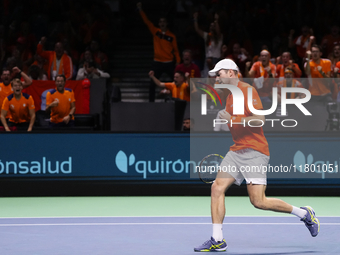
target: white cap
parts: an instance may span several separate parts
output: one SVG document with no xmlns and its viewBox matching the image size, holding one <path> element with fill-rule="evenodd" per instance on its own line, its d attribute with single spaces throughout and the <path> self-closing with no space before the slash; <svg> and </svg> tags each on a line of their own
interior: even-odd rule
<svg viewBox="0 0 340 255">
<path fill-rule="evenodd" d="M 216 76 L 216 72 L 220 71 L 222 69 L 230 70 L 234 70 L 238 71 L 239 70 L 236 64 L 233 60 L 229 59 L 223 59 L 218 62 L 213 69 L 209 71 L 209 75 L 212 76 Z"/>
</svg>

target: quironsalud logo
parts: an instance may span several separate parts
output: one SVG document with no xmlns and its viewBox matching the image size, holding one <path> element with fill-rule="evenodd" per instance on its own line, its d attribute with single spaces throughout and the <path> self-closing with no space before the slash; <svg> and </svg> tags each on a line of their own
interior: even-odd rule
<svg viewBox="0 0 340 255">
<path fill-rule="evenodd" d="M 131 154 L 128 159 L 127 155 L 122 151 L 120 150 L 117 154 L 115 160 L 116 165 L 117 167 L 121 172 L 126 173 L 128 172 L 128 166 L 130 166 L 134 164 L 135 162 L 135 158 L 134 154 Z"/>
<path fill-rule="evenodd" d="M 163 157 L 157 158 L 150 158 L 147 160 L 142 160 L 136 161 L 136 158 L 134 154 L 127 155 L 124 151 L 120 150 L 117 154 L 115 158 L 115 163 L 119 171 L 126 174 L 128 173 L 129 169 L 132 170 L 134 169 L 136 173 L 141 174 L 143 179 L 147 178 L 149 174 L 167 175 L 170 174 L 172 175 L 177 174 L 188 174 L 189 172 L 190 166 L 195 167 L 196 163 L 192 161 L 182 161 L 182 159 L 171 160 L 167 160 Z"/>
<path fill-rule="evenodd" d="M 337 160 L 325 160 L 327 161 L 318 160 L 314 161 L 314 158 L 312 154 L 308 154 L 306 158 L 306 156 L 302 151 L 298 150 L 295 154 L 293 158 L 293 162 L 296 170 L 302 173 L 321 174 L 321 177 L 323 180 L 326 176 L 326 174 L 334 174 L 338 174 L 335 176 L 333 175 L 332 178 L 337 177 L 338 177 L 338 175 L 339 169 L 338 169 L 340 162 Z"/>
<path fill-rule="evenodd" d="M 313 155 L 311 154 L 307 155 L 307 161 L 304 153 L 299 150 L 295 153 L 293 160 L 294 164 L 299 171 L 303 173 L 305 173 L 305 169 L 303 168 L 298 167 L 300 166 L 304 166 L 306 164 L 311 165 L 313 162 Z"/>
</svg>

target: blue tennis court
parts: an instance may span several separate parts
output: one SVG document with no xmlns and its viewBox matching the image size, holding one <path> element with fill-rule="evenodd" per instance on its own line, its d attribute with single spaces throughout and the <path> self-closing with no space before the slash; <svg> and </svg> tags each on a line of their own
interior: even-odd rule
<svg viewBox="0 0 340 255">
<path fill-rule="evenodd" d="M 103 254 L 138 254 L 142 255 L 151 254 L 198 254 L 193 251 L 193 247 L 199 245 L 211 236 L 211 222 L 210 217 L 189 217 L 146 217 L 48 217 L 26 218 L 0 218 L 0 254 L 10 255 L 27 254 L 41 255 L 66 254 L 78 255 L 93 254 L 99 255 Z M 339 238 L 340 234 L 340 217 L 319 217 L 321 223 L 320 234 L 314 238 L 310 236 L 309 232 L 302 222 L 294 216 L 281 217 L 246 216 L 244 217 L 226 217 L 224 223 L 224 235 L 228 245 L 227 254 L 283 254 L 340 254 Z"/>
</svg>

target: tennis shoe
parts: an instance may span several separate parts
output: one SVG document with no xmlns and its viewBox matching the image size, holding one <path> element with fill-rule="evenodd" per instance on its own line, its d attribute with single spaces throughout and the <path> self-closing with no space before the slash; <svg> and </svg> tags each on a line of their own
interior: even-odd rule
<svg viewBox="0 0 340 255">
<path fill-rule="evenodd" d="M 318 235 L 320 228 L 320 224 L 319 220 L 315 217 L 315 213 L 311 206 L 306 206 L 304 207 L 299 207 L 302 209 L 306 210 L 307 212 L 304 218 L 301 219 L 301 221 L 303 221 L 313 237 L 315 237 Z"/>
<path fill-rule="evenodd" d="M 227 250 L 227 244 L 224 238 L 221 242 L 214 241 L 216 240 L 212 237 L 211 238 L 205 242 L 200 246 L 194 249 L 195 252 L 222 252 Z"/>
</svg>

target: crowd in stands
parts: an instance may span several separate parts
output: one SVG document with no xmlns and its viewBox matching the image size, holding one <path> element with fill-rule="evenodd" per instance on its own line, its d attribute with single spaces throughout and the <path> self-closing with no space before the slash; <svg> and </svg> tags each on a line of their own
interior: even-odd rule
<svg viewBox="0 0 340 255">
<path fill-rule="evenodd" d="M 209 77 L 208 73 L 220 59 L 232 59 L 238 66 L 240 79 L 252 78 L 252 84 L 258 91 L 263 102 L 271 102 L 272 87 L 303 87 L 310 90 L 313 100 L 322 101 L 340 101 L 339 86 L 336 80 L 326 82 L 320 81 L 325 78 L 338 78 L 340 67 L 340 37 L 339 16 L 336 11 L 340 8 L 340 2 L 335 0 L 321 1 L 277 1 L 273 3 L 262 1 L 190 0 L 192 1 L 177 1 L 176 13 L 170 10 L 155 24 L 149 20 L 147 11 L 144 11 L 142 3 L 137 3 L 136 10 L 140 15 L 140 23 L 144 22 L 153 37 L 154 55 L 152 67 L 149 73 L 150 81 L 149 99 L 151 103 L 156 99 L 155 91 L 156 85 L 163 88 L 162 93 L 165 97 L 189 101 L 192 94 L 197 92 L 195 86 L 190 86 L 190 78 Z M 107 54 L 113 38 L 112 15 L 108 1 L 69 0 L 53 1 L 37 0 L 33 1 L 13 0 L 3 0 L 1 9 L 2 21 L 0 25 L 0 65 L 3 71 L 1 77 L 3 85 L 16 78 L 21 78 L 28 85 L 25 73 L 30 80 L 54 80 L 60 75 L 65 76 L 66 80 L 81 80 L 87 78 L 110 78 L 110 68 Z M 169 14 L 176 15 L 177 11 L 182 18 L 183 24 L 177 27 L 168 23 Z M 164 72 L 175 82 L 164 82 L 159 79 Z M 319 78 L 302 83 L 301 78 Z M 300 94 L 288 94 L 291 98 L 304 96 Z M 271 82 L 266 78 L 277 78 L 276 82 Z"/>
<path fill-rule="evenodd" d="M 2 1 L 0 32 L 0 61 L 1 73 L 0 94 L 1 116 L 0 130 L 24 130 L 31 131 L 36 118 L 34 101 L 31 95 L 26 94 L 24 89 L 31 85 L 35 80 L 44 81 L 51 80 L 55 81 L 56 89 L 48 92 L 46 98 L 46 111 L 51 113 L 51 126 L 74 126 L 75 99 L 72 89 L 64 88 L 66 80 L 79 80 L 87 78 L 109 78 L 108 68 L 108 56 L 103 52 L 110 46 L 112 35 L 110 27 L 112 14 L 110 7 L 105 1 L 62 1 L 46 1 L 42 0 L 30 1 L 15 0 L 11 1 Z"/>
<path fill-rule="evenodd" d="M 26 1 L 16 0 L 12 1 L 4 0 L 2 8 L 2 21 L 0 25 L 0 66 L 9 70 L 16 66 L 34 80 L 54 80 L 57 74 L 64 74 L 68 80 L 73 79 L 108 77 L 108 57 L 104 52 L 109 46 L 112 36 L 110 26 L 112 14 L 108 5 L 103 1 L 45 1 L 41 0 L 33 1 Z"/>
<path fill-rule="evenodd" d="M 338 1 L 312 2 L 301 0 L 294 2 L 290 1 L 286 2 L 278 1 L 272 4 L 265 1 L 242 1 L 238 2 L 224 1 L 179 1 L 181 7 L 192 24 L 188 22 L 185 34 L 186 38 L 180 40 L 180 46 L 174 45 L 167 48 L 161 46 L 167 43 L 159 34 L 171 34 L 171 43 L 177 42 L 176 31 L 170 32 L 166 26 L 158 29 L 153 25 L 153 33 L 150 28 L 151 24 L 142 8 L 141 3 L 136 4 L 144 21 L 154 35 L 154 67 L 162 61 L 156 57 L 162 54 L 161 50 L 167 49 L 167 53 L 174 53 L 173 58 L 166 58 L 167 65 L 175 64 L 174 73 L 180 70 L 184 73 L 189 73 L 189 77 L 209 77 L 208 73 L 220 59 L 231 58 L 239 68 L 239 78 L 254 78 L 252 85 L 256 87 L 263 101 L 271 102 L 272 87 L 292 86 L 303 87 L 310 90 L 313 100 L 320 101 L 328 101 L 337 100 L 339 89 L 336 81 L 325 81 L 311 80 L 301 83 L 301 78 L 338 78 L 340 65 L 340 28 L 338 24 L 339 18 L 334 9 L 340 5 Z M 178 48 L 183 48 L 182 64 L 178 64 Z M 169 70 L 157 68 L 156 79 L 162 75 L 161 70 L 169 74 Z M 277 78 L 277 81 L 268 82 L 266 78 Z M 162 17 L 159 24 L 163 23 L 168 24 L 166 19 Z M 320 21 L 313 20 L 314 16 L 323 17 Z M 154 101 L 154 97 L 150 97 L 150 101 Z M 199 37 L 204 40 L 200 43 Z M 204 51 L 204 55 L 199 53 Z M 191 88 L 191 92 L 195 89 Z"/>
</svg>

